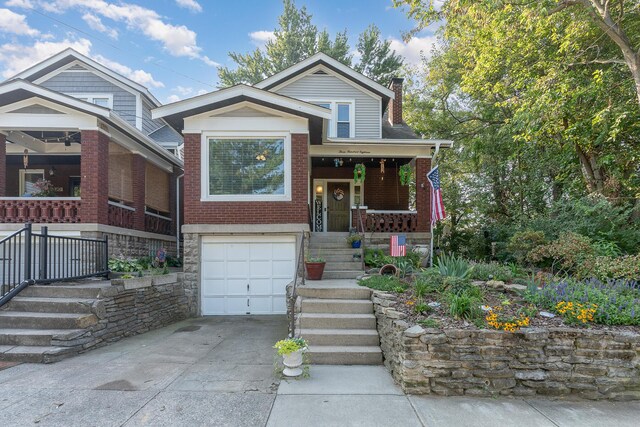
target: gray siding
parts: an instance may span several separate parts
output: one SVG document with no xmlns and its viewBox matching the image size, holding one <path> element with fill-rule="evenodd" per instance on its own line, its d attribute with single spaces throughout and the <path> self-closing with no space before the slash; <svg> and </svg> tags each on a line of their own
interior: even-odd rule
<svg viewBox="0 0 640 427">
<path fill-rule="evenodd" d="M 328 75 L 317 75 L 311 74 L 301 78 L 294 82 L 276 91 L 280 94 L 304 100 L 309 99 L 320 99 L 328 101 L 342 99 L 355 99 L 355 138 L 379 138 L 381 126 L 380 100 L 375 98 L 334 76 Z"/>
<path fill-rule="evenodd" d="M 160 120 L 152 120 L 151 115 L 151 105 L 144 101 L 143 100 L 142 107 L 142 131 L 148 135 L 166 125 Z"/>
<path fill-rule="evenodd" d="M 90 72 L 63 72 L 40 84 L 40 85 L 46 88 L 56 91 L 70 94 L 77 93 L 96 93 L 113 94 L 113 110 L 117 113 L 124 119 L 134 126 L 136 123 L 136 98 L 134 95 Z"/>
<path fill-rule="evenodd" d="M 167 125 L 165 125 L 149 135 L 150 138 L 164 146 L 173 146 L 177 145 L 182 144 L 183 140 L 182 136 L 172 128 Z"/>
</svg>

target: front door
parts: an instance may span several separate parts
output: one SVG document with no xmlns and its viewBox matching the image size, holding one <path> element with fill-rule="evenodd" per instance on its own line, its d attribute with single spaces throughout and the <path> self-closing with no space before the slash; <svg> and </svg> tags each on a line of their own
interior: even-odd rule
<svg viewBox="0 0 640 427">
<path fill-rule="evenodd" d="M 327 182 L 327 231 L 344 232 L 349 231 L 350 217 L 351 210 L 350 207 L 350 182 Z"/>
</svg>

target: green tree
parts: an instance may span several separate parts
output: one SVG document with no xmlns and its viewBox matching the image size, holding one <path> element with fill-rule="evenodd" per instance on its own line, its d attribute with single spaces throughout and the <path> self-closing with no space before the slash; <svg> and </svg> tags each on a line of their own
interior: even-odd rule
<svg viewBox="0 0 640 427">
<path fill-rule="evenodd" d="M 293 0 L 283 0 L 284 9 L 279 19 L 279 27 L 274 30 L 274 37 L 266 43 L 264 50 L 258 49 L 245 54 L 230 51 L 229 56 L 235 64 L 235 68 L 223 67 L 217 68 L 221 87 L 226 87 L 241 83 L 254 84 L 291 66 L 320 51 L 348 66 L 352 66 L 353 58 L 346 31 L 338 32 L 332 40 L 327 30 L 320 31 L 312 22 L 312 16 L 304 6 L 298 9 Z M 391 77 L 398 73 L 403 63 L 402 58 L 390 49 L 390 42 L 380 38 L 381 34 L 377 27 L 371 26 L 360 35 L 357 48 L 362 60 L 353 68 L 383 85 L 388 83 Z"/>
<path fill-rule="evenodd" d="M 371 25 L 361 33 L 356 47 L 360 55 L 360 59 L 359 63 L 355 65 L 354 69 L 375 81 L 385 86 L 389 84 L 391 80 L 402 66 L 404 61 L 402 57 L 390 49 L 390 40 L 382 40 L 380 30 L 376 25 Z"/>
<path fill-rule="evenodd" d="M 293 65 L 318 52 L 322 52 L 347 65 L 351 65 L 352 57 L 349 53 L 348 39 L 346 31 L 339 32 L 332 41 L 326 29 L 320 32 L 312 22 L 312 15 L 308 13 L 306 7 L 298 9 L 293 0 L 283 0 L 284 9 L 282 14 L 279 18 L 279 27 L 274 30 L 274 37 L 266 43 L 265 50 L 257 49 L 250 53 L 244 54 L 230 52 L 229 56 L 236 64 L 236 68 L 220 67 L 218 73 L 221 86 L 225 87 L 241 83 L 254 84 Z"/>
</svg>

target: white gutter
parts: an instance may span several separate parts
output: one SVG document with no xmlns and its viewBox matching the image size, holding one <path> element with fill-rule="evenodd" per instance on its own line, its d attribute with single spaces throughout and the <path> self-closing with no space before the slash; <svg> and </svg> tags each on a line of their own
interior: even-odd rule
<svg viewBox="0 0 640 427">
<path fill-rule="evenodd" d="M 389 145 L 412 146 L 422 146 L 427 145 L 431 146 L 451 148 L 453 145 L 453 140 L 425 139 L 386 139 L 382 138 L 368 139 L 358 139 L 356 140 L 348 138 L 328 138 L 322 145 L 351 145 L 370 144 Z"/>
</svg>

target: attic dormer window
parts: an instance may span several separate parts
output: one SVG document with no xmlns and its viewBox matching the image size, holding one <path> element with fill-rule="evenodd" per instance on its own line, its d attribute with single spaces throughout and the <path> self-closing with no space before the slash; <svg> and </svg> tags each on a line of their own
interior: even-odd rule
<svg viewBox="0 0 640 427">
<path fill-rule="evenodd" d="M 313 100 L 311 102 L 316 105 L 330 109 L 332 112 L 332 119 L 327 121 L 327 137 L 332 138 L 351 138 L 355 137 L 354 130 L 355 113 L 354 110 L 354 100 L 327 101 Z"/>
<path fill-rule="evenodd" d="M 69 93 L 66 95 L 72 96 L 80 100 L 94 104 L 106 108 L 113 109 L 113 96 L 110 94 L 98 94 L 76 93 Z"/>
</svg>

